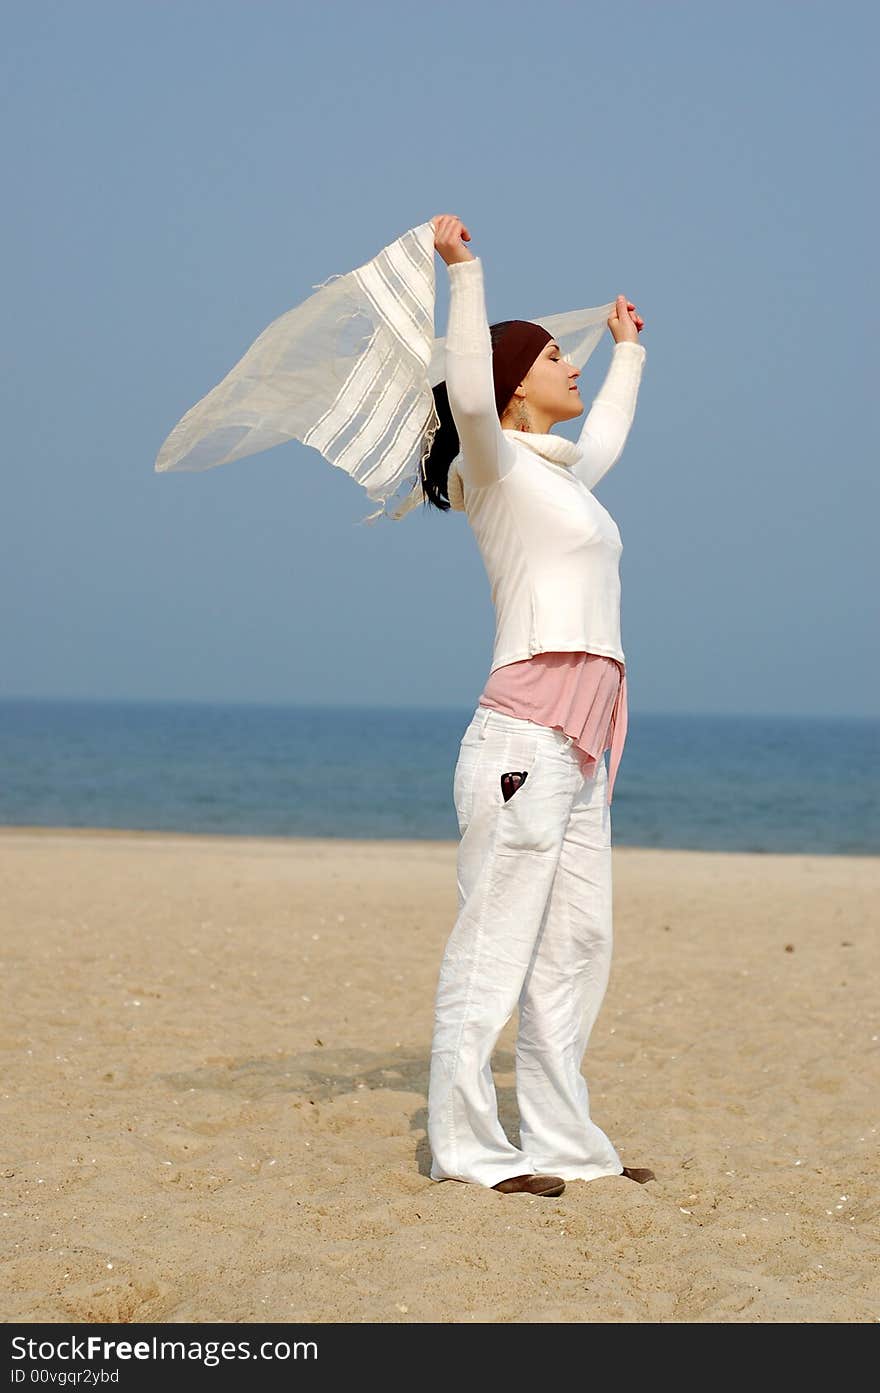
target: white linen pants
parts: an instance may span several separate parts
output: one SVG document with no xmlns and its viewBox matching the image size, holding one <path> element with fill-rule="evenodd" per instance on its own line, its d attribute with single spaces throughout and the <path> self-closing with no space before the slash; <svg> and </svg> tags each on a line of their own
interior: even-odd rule
<svg viewBox="0 0 880 1393">
<path fill-rule="evenodd" d="M 579 1068 L 607 987 L 612 953 L 611 827 L 605 759 L 585 778 L 576 749 L 562 731 L 478 706 L 461 740 L 452 788 L 461 837 L 457 855 L 458 914 L 444 952 L 436 995 L 428 1096 L 428 1136 L 432 1155 L 431 1178 L 459 1180 L 490 1186 L 518 1174 L 550 1173 L 566 1179 L 591 1179 L 622 1173 L 623 1165 L 611 1141 L 590 1118 L 588 1087 Z M 499 1121 L 490 1059 L 499 1036 L 518 1004 L 519 1016 L 515 1051 L 516 1095 L 520 1119 L 520 1148 L 512 1145 Z M 502 798 L 501 774 L 515 771 L 529 774 L 507 801 Z"/>
</svg>

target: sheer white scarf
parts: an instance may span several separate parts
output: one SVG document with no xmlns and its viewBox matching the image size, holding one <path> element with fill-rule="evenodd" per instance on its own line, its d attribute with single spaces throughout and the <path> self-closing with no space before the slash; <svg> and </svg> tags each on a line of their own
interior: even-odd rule
<svg viewBox="0 0 880 1393">
<path fill-rule="evenodd" d="M 363 265 L 313 288 L 317 292 L 270 323 L 224 378 L 182 417 L 163 443 L 155 463 L 156 472 L 206 469 L 254 454 L 294 438 L 316 449 L 333 465 L 347 472 L 380 507 L 361 521 L 371 523 L 383 515 L 398 521 L 424 500 L 420 470 L 439 424 L 431 388 L 445 378 L 445 339 L 434 336 L 435 280 L 434 225 L 430 220 L 406 232 Z M 533 319 L 559 342 L 563 356 L 581 368 L 602 338 L 613 303 Z M 405 485 L 410 492 L 392 511 L 387 508 Z"/>
</svg>

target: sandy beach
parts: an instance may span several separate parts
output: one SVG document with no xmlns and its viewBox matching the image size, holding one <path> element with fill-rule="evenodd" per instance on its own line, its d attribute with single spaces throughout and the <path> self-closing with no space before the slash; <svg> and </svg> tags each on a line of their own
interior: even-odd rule
<svg viewBox="0 0 880 1393">
<path fill-rule="evenodd" d="M 455 843 L 288 840 L 0 828 L 3 988 L 2 1290 L 5 1321 L 566 1322 L 874 1322 L 880 1319 L 878 1244 L 878 915 L 880 859 L 614 849 L 615 958 L 607 996 L 584 1062 L 593 1114 L 629 1166 L 651 1165 L 659 1178 L 645 1187 L 619 1177 L 569 1182 L 562 1197 L 548 1200 L 430 1179 L 425 1114 L 433 997 L 441 954 L 455 915 Z M 502 1122 L 517 1140 L 512 1064 L 515 1017 L 500 1038 L 494 1065 Z"/>
</svg>

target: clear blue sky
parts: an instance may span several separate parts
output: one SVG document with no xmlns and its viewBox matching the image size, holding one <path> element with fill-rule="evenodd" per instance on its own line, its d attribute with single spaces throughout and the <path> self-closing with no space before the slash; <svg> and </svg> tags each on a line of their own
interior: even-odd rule
<svg viewBox="0 0 880 1393">
<path fill-rule="evenodd" d="M 345 3 L 99 3 L 5 3 L 2 66 L 5 211 L 0 228 L 4 282 L 0 696 L 68 696 L 473 706 L 489 669 L 494 625 L 488 583 L 465 516 L 416 512 L 403 522 L 358 526 L 371 501 L 349 477 L 297 442 L 203 473 L 154 474 L 155 453 L 177 419 L 224 375 L 268 322 L 436 212 L 461 215 L 484 262 L 490 318 L 527 317 L 629 296 L 644 316 L 647 357 L 635 422 L 624 454 L 596 490 L 622 530 L 622 630 L 633 712 L 878 714 L 877 187 L 877 5 L 848 3 Z M 587 404 L 606 374 L 612 342 L 609 334 L 583 373 Z M 438 333 L 445 333 L 448 287 L 438 258 Z"/>
</svg>

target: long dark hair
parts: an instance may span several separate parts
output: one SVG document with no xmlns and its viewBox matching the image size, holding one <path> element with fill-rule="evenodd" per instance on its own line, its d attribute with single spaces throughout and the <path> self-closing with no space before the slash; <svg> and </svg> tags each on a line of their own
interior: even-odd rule
<svg viewBox="0 0 880 1393">
<path fill-rule="evenodd" d="M 422 462 L 421 486 L 425 501 L 441 511 L 448 511 L 450 507 L 447 490 L 449 469 L 460 450 L 459 436 L 450 410 L 446 382 L 442 381 L 433 388 L 434 401 L 440 425 L 436 432 L 428 456 Z M 489 326 L 493 351 L 513 321 L 504 321 Z M 499 421 L 508 403 L 504 403 L 504 409 L 498 411 Z"/>
</svg>

